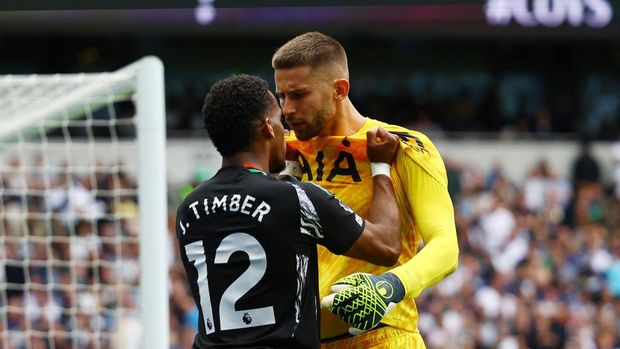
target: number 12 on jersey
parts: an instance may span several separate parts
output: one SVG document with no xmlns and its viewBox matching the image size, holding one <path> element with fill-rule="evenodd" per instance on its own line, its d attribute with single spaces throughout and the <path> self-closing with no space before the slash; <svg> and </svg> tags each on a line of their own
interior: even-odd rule
<svg viewBox="0 0 620 349">
<path fill-rule="evenodd" d="M 216 250 L 214 264 L 227 264 L 233 253 L 239 251 L 247 254 L 251 265 L 223 292 L 219 306 L 220 331 L 239 329 L 260 326 L 275 324 L 275 318 L 273 306 L 236 311 L 235 306 L 237 301 L 259 282 L 265 273 L 267 265 L 265 250 L 257 239 L 246 233 L 232 233 L 224 238 Z M 205 251 L 202 240 L 198 240 L 185 246 L 185 251 L 189 262 L 193 264 L 198 274 L 197 285 L 199 290 L 200 302 L 206 334 L 215 332 L 213 309 L 209 289 L 209 282 Z"/>
</svg>

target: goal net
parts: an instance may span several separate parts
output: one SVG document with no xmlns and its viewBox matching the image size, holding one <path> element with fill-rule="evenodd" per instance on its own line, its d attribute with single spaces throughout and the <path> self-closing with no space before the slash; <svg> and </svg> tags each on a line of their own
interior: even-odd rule
<svg viewBox="0 0 620 349">
<path fill-rule="evenodd" d="M 156 57 L 148 57 L 115 72 L 91 74 L 21 75 L 0 76 L 0 349 L 168 348 L 168 311 L 166 197 L 163 66 Z"/>
</svg>

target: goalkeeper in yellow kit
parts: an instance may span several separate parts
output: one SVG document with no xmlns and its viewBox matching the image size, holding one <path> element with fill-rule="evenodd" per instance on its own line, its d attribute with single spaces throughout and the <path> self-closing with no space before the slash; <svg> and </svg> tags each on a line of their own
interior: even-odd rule
<svg viewBox="0 0 620 349">
<path fill-rule="evenodd" d="M 417 329 L 418 314 L 414 300 L 424 288 L 431 286 L 457 269 L 458 249 L 453 208 L 447 189 L 447 179 L 444 164 L 436 148 L 426 136 L 418 132 L 364 117 L 355 108 L 348 97 L 350 87 L 346 53 L 338 41 L 319 32 L 310 32 L 294 38 L 278 49 L 271 60 L 275 72 L 276 93 L 287 122 L 295 132 L 287 137 L 287 146 L 299 164 L 292 163 L 288 170 L 304 180 L 312 181 L 331 191 L 360 215 L 367 217 L 372 193 L 371 165 L 366 156 L 366 131 L 378 125 L 400 136 L 401 144 L 391 170 L 401 217 L 402 252 L 396 266 L 388 268 L 332 254 L 326 249 L 319 247 L 319 286 L 322 299 L 321 326 L 322 348 L 425 348 L 424 343 Z"/>
</svg>

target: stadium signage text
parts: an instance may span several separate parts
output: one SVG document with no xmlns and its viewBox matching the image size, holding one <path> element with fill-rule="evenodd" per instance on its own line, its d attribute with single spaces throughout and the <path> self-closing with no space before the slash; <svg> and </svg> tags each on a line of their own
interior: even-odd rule
<svg viewBox="0 0 620 349">
<path fill-rule="evenodd" d="M 547 27 L 555 27 L 565 24 L 575 27 L 586 25 L 590 27 L 598 28 L 607 26 L 611 21 L 613 17 L 613 9 L 607 0 L 487 0 L 484 9 L 486 18 L 488 23 L 493 26 L 504 26 L 510 24 L 514 19 L 514 22 L 525 27 L 532 27 L 541 25 Z"/>
</svg>

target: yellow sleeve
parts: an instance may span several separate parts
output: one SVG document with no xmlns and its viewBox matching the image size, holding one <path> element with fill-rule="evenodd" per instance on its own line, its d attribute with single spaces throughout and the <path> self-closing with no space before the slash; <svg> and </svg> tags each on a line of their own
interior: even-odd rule
<svg viewBox="0 0 620 349">
<path fill-rule="evenodd" d="M 433 162 L 442 170 L 436 172 L 434 177 L 418 162 L 420 155 L 409 147 L 403 147 L 395 163 L 397 172 L 402 181 L 402 190 L 404 190 L 418 230 L 424 242 L 424 247 L 413 258 L 401 265 L 391 270 L 403 282 L 406 292 L 406 298 L 417 297 L 423 289 L 431 286 L 456 270 L 458 263 L 458 247 L 453 206 L 448 192 L 445 168 L 438 153 L 433 154 L 438 158 Z M 439 172 L 442 178 L 436 178 Z"/>
</svg>

